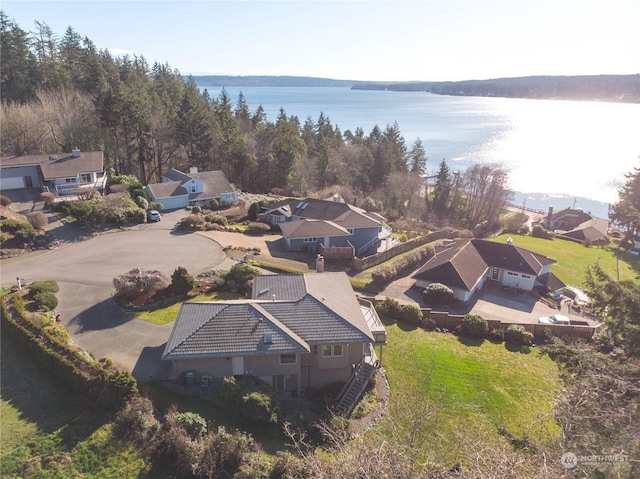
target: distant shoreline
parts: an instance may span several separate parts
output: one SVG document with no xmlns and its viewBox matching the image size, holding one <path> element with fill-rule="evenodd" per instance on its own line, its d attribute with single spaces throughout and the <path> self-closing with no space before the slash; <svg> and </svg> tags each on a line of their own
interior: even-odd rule
<svg viewBox="0 0 640 479">
<path fill-rule="evenodd" d="M 477 80 L 434 82 L 380 82 L 332 79 L 313 77 L 279 76 L 247 76 L 197 75 L 192 77 L 199 86 L 226 87 L 346 87 L 358 90 L 380 90 L 397 92 L 422 91 L 435 94 L 452 96 L 492 97 L 558 100 L 597 101 L 621 103 L 640 103 L 640 74 L 625 75 L 550 76 L 538 76 Z"/>
</svg>

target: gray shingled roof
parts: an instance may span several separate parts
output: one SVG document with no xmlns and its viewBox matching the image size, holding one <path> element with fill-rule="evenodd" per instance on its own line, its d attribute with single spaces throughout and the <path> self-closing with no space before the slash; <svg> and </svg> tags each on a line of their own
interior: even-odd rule
<svg viewBox="0 0 640 479">
<path fill-rule="evenodd" d="M 51 160 L 49 155 L 29 155 L 9 157 L 0 159 L 2 167 L 34 165 L 39 165 L 42 171 L 45 180 L 51 180 L 56 178 L 75 177 L 80 173 L 97 172 L 103 171 L 103 151 L 91 151 L 89 152 L 80 152 L 80 156 L 75 157 L 70 153 L 58 153 L 56 160 Z"/>
<path fill-rule="evenodd" d="M 283 235 L 290 239 L 294 239 L 318 237 L 337 237 L 349 235 L 348 230 L 330 221 L 303 219 L 305 220 L 290 221 L 279 223 Z"/>
<path fill-rule="evenodd" d="M 184 187 L 182 187 L 180 181 L 170 181 L 168 182 L 152 184 L 147 185 L 152 194 L 155 199 L 172 197 L 188 195 L 188 193 Z"/>
<path fill-rule="evenodd" d="M 231 356 L 237 355 L 280 354 L 309 352 L 310 348 L 297 334 L 290 330 L 259 305 L 246 302 L 226 303 L 183 303 L 163 354 L 163 359 L 171 359 Z M 270 335 L 270 342 L 265 341 L 265 333 Z"/>
<path fill-rule="evenodd" d="M 373 337 L 345 273 L 321 273 L 302 275 L 274 275 L 256 276 L 251 299 L 232 302 L 198 303 L 183 303 L 164 351 L 163 359 L 172 359 L 221 356 L 274 354 L 310 352 L 310 345 L 321 344 L 360 342 L 373 342 Z M 273 340 L 268 346 L 264 344 L 264 333 L 271 333 Z M 269 291 L 261 293 L 265 288 Z"/>
</svg>

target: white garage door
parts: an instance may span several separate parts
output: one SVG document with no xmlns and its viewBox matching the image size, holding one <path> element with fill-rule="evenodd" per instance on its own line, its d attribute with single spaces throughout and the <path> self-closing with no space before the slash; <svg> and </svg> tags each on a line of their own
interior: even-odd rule
<svg viewBox="0 0 640 479">
<path fill-rule="evenodd" d="M 163 204 L 163 210 L 171 210 L 175 209 L 184 208 L 188 205 L 188 196 L 181 197 L 162 198 L 155 200 Z"/>
<path fill-rule="evenodd" d="M 0 190 L 6 190 L 24 188 L 25 186 L 23 177 L 0 177 Z"/>
</svg>

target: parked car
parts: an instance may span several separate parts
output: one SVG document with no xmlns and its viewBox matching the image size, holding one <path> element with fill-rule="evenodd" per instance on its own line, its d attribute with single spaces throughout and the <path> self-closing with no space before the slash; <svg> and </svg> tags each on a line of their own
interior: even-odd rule
<svg viewBox="0 0 640 479">
<path fill-rule="evenodd" d="M 158 210 L 149 210 L 148 214 L 148 218 L 150 222 L 151 221 L 155 222 L 160 221 L 162 216 L 161 215 Z"/>
<path fill-rule="evenodd" d="M 557 315 L 553 315 L 546 317 L 541 317 L 538 319 L 538 323 L 548 324 L 563 325 L 570 325 L 570 321 L 568 317 L 563 315 L 555 314 Z"/>
</svg>

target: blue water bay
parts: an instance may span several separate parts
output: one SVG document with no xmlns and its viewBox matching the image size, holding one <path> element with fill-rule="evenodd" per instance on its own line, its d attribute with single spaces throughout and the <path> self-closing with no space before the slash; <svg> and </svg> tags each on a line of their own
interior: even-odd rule
<svg viewBox="0 0 640 479">
<path fill-rule="evenodd" d="M 616 201 L 618 189 L 624 181 L 624 175 L 640 165 L 640 105 L 594 102 L 441 96 L 422 92 L 401 92 L 354 90 L 342 87 L 225 87 L 234 105 L 241 91 L 252 113 L 262 104 L 269 121 L 275 121 L 282 107 L 288 116 L 296 115 L 303 123 L 308 116 L 316 121 L 321 112 L 343 132 L 361 127 L 368 135 L 376 124 L 382 128 L 397 122 L 408 147 L 420 137 L 428 156 L 428 173 L 435 172 L 441 159 L 446 159 L 452 169 L 464 170 L 473 163 L 499 164 L 509 171 L 511 188 L 516 192 L 514 202 L 536 208 L 576 206 L 606 217 L 608 203 Z M 203 85 L 212 97 L 218 97 L 223 88 Z"/>
</svg>

